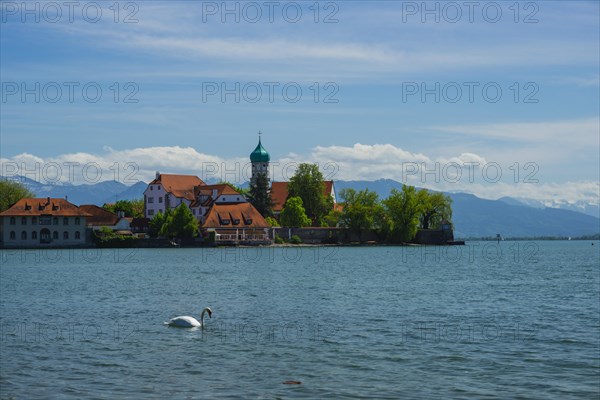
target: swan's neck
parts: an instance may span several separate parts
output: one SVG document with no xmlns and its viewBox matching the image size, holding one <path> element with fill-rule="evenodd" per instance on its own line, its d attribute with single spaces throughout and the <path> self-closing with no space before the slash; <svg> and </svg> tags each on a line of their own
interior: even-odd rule
<svg viewBox="0 0 600 400">
<path fill-rule="evenodd" d="M 200 320 L 202 327 L 204 324 L 204 319 L 206 311 L 206 309 L 204 309 L 201 313 L 201 322 Z"/>
</svg>

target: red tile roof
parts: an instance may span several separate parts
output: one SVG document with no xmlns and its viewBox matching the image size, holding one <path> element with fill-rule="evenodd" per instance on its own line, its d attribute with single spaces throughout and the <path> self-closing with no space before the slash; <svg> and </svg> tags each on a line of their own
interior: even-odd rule
<svg viewBox="0 0 600 400">
<path fill-rule="evenodd" d="M 197 186 L 206 185 L 199 177 L 192 175 L 164 174 L 161 174 L 148 185 L 155 185 L 160 184 L 168 192 L 179 198 L 184 198 L 191 201 L 194 201 L 194 187 Z"/>
<path fill-rule="evenodd" d="M 201 228 L 266 228 L 270 226 L 252 204 L 248 203 L 241 203 L 233 204 L 230 203 L 226 204 L 214 204 L 209 211 Z"/>
<path fill-rule="evenodd" d="M 273 203 L 273 211 L 280 212 L 283 208 L 288 197 L 288 186 L 289 182 L 272 182 L 271 191 L 271 196 Z M 325 187 L 324 191 L 324 195 L 331 196 L 333 188 L 333 181 L 324 181 Z"/>
<path fill-rule="evenodd" d="M 283 208 L 288 196 L 288 182 L 272 182 L 271 189 L 271 197 L 273 204 L 273 211 L 280 212 Z"/>
<path fill-rule="evenodd" d="M 111 226 L 115 225 L 119 221 L 119 217 L 115 214 L 100 207 L 95 205 L 81 205 L 79 208 L 92 216 L 86 218 L 87 225 L 100 226 Z"/>
<path fill-rule="evenodd" d="M 87 217 L 91 215 L 89 214 L 75 205 L 62 198 L 25 198 L 20 200 L 7 210 L 1 213 L 0 216 L 39 216 L 43 215 L 62 216 L 74 216 Z"/>
</svg>

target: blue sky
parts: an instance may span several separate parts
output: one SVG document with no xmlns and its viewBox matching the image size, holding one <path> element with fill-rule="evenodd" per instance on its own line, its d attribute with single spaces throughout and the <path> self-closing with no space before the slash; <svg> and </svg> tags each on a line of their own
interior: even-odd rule
<svg viewBox="0 0 600 400">
<path fill-rule="evenodd" d="M 263 143 L 279 165 L 306 161 L 335 166 L 334 179 L 364 179 L 391 178 L 434 189 L 464 191 L 492 199 L 507 195 L 540 199 L 557 198 L 598 202 L 600 133 L 599 123 L 600 3 L 556 1 L 518 2 L 477 2 L 472 10 L 462 2 L 426 2 L 428 10 L 439 10 L 438 15 L 427 13 L 422 2 L 317 2 L 320 13 L 316 16 L 314 2 L 274 2 L 271 10 L 262 2 L 228 2 L 229 14 L 221 2 L 163 1 L 118 2 L 118 16 L 112 1 L 102 3 L 102 15 L 97 17 L 95 3 L 76 1 L 71 22 L 68 8 L 61 2 L 29 2 L 32 13 L 26 14 L 21 2 L 2 2 L 1 44 L 1 154 L 5 174 L 15 166 L 41 170 L 46 163 L 98 163 L 109 178 L 111 165 L 136 164 L 135 177 L 147 181 L 155 171 L 202 174 L 208 162 L 234 171 L 236 163 L 244 164 L 257 141 L 257 130 L 263 131 Z M 492 164 L 502 170 L 502 179 L 482 178 L 481 166 Z M 446 179 L 444 167 L 462 165 L 462 179 Z M 478 163 L 473 181 L 466 179 L 465 161 Z M 422 174 L 423 164 L 441 170 L 440 177 Z M 103 92 L 97 103 L 90 102 L 98 86 Z M 91 91 L 87 100 L 81 90 L 86 84 Z M 414 163 L 422 170 L 409 174 Z M 68 87 L 73 87 L 73 98 L 69 100 Z M 223 99 L 222 87 L 231 90 Z M 228 180 L 243 180 L 242 173 Z M 37 93 L 22 94 L 23 87 Z M 536 181 L 523 181 L 529 173 Z M 432 91 L 422 98 L 422 89 Z"/>
</svg>

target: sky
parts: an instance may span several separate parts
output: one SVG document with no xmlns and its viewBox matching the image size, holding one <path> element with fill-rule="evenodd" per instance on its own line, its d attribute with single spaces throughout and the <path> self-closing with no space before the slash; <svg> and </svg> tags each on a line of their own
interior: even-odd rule
<svg viewBox="0 0 600 400">
<path fill-rule="evenodd" d="M 0 32 L 0 149 L 1 175 L 21 174 L 38 181 L 80 184 L 115 179 L 128 184 L 152 179 L 156 171 L 241 182 L 248 180 L 248 158 L 259 138 L 271 155 L 273 179 L 288 180 L 298 162 L 318 163 L 327 179 L 339 180 L 372 180 L 387 178 L 436 190 L 469 192 L 491 200 L 505 196 L 598 203 L 600 184 L 600 6 L 598 2 L 553 1 L 441 2 L 384 1 L 230 2 L 171 1 L 23 2 L 2 1 Z"/>
</svg>

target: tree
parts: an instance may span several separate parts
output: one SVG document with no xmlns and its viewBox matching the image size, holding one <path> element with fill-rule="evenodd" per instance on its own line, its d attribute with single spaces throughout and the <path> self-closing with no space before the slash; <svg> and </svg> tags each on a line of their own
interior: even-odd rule
<svg viewBox="0 0 600 400">
<path fill-rule="evenodd" d="M 36 196 L 30 191 L 22 184 L 18 182 L 6 179 L 0 179 L 0 213 L 8 209 L 18 201 L 24 198 L 32 198 Z"/>
<path fill-rule="evenodd" d="M 119 200 L 113 204 L 106 204 L 102 207 L 106 210 L 114 213 L 118 213 L 119 211 L 123 211 L 126 217 L 140 218 L 144 217 L 144 199 L 138 199 L 136 200 Z"/>
<path fill-rule="evenodd" d="M 170 238 L 176 238 L 189 239 L 198 235 L 199 224 L 197 220 L 193 215 L 189 208 L 182 202 L 173 212 L 167 214 L 164 222 L 159 232 L 160 236 L 164 236 Z"/>
<path fill-rule="evenodd" d="M 325 188 L 324 179 L 316 164 L 310 164 L 304 163 L 299 165 L 294 175 L 290 180 L 288 187 L 288 197 L 300 197 L 303 202 L 303 206 L 306 211 L 307 216 L 311 219 L 313 225 L 320 225 L 321 219 L 331 211 L 333 207 L 333 199 L 328 195 L 324 194 Z"/>
<path fill-rule="evenodd" d="M 440 226 L 442 221 L 446 220 L 450 221 L 452 217 L 452 207 L 451 209 L 452 200 L 450 197 L 440 192 L 430 192 L 422 188 L 417 194 L 419 204 L 421 208 L 420 217 L 419 217 L 422 230 L 423 229 L 438 229 Z"/>
<path fill-rule="evenodd" d="M 341 214 L 340 220 L 341 224 L 348 228 L 352 232 L 358 234 L 360 241 L 363 231 L 373 229 L 375 226 L 377 211 L 381 207 L 377 193 L 367 189 L 357 192 L 353 189 L 344 189 L 339 193 L 344 203 L 344 208 Z"/>
<path fill-rule="evenodd" d="M 390 228 L 390 240 L 394 242 L 409 242 L 413 240 L 417 232 L 419 224 L 419 219 L 421 212 L 421 207 L 419 203 L 417 193 L 415 187 L 404 185 L 401 192 L 396 189 L 392 189 L 390 196 L 386 199 L 383 202 L 389 220 Z"/>
<path fill-rule="evenodd" d="M 269 190 L 269 181 L 266 174 L 258 174 L 251 182 L 249 193 L 249 201 L 257 210 L 265 218 L 272 215 L 272 204 L 273 204 Z"/>
<path fill-rule="evenodd" d="M 168 208 L 166 213 L 159 212 L 153 216 L 149 223 L 149 230 L 148 234 L 152 237 L 156 237 L 160 235 L 162 228 L 171 212 Z"/>
<path fill-rule="evenodd" d="M 336 227 L 340 221 L 340 219 L 342 214 L 343 213 L 338 210 L 332 209 L 328 214 L 323 217 L 323 221 L 326 225 L 328 227 Z"/>
<path fill-rule="evenodd" d="M 270 217 L 266 217 L 265 220 L 271 227 L 278 227 L 280 226 L 278 222 L 275 218 L 268 216 Z"/>
<path fill-rule="evenodd" d="M 310 226 L 311 222 L 310 218 L 307 216 L 304 208 L 302 199 L 299 197 L 290 197 L 286 202 L 284 207 L 280 215 L 280 221 L 282 226 L 289 227 L 301 227 Z"/>
</svg>

